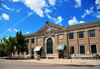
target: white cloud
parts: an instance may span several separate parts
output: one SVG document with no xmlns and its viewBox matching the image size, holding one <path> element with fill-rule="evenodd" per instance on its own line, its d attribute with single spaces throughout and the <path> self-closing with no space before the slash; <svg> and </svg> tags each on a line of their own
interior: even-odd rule
<svg viewBox="0 0 100 69">
<path fill-rule="evenodd" d="M 53 12 L 50 10 L 49 11 L 46 7 L 45 12 L 47 15 L 49 12 Z"/>
<path fill-rule="evenodd" d="M 29 34 L 29 32 L 25 32 L 28 34 Z"/>
<path fill-rule="evenodd" d="M 9 28 L 8 31 L 12 32 L 11 28 L 10 30 Z"/>
<path fill-rule="evenodd" d="M 94 10 L 93 12 L 94 7 L 90 7 L 89 11 L 88 9 L 86 9 L 84 14 L 80 16 L 83 18 L 87 15 L 89 15 L 94 12 Z"/>
<path fill-rule="evenodd" d="M 19 31 L 15 28 L 12 29 L 16 32 L 17 32 Z"/>
<path fill-rule="evenodd" d="M 8 39 L 8 37 L 5 38 Z"/>
<path fill-rule="evenodd" d="M 100 19 L 100 15 L 96 15 L 98 16 L 96 17 Z"/>
<path fill-rule="evenodd" d="M 56 18 L 50 16 L 49 13 L 53 12 L 52 11 L 48 9 L 45 10 L 46 15 L 49 19 L 53 21 L 57 24 L 61 25 L 62 26 L 61 22 L 64 20 L 61 16 L 59 16 Z"/>
<path fill-rule="evenodd" d="M 13 11 L 13 9 L 11 9 L 4 4 L 1 5 L 6 9 Z"/>
<path fill-rule="evenodd" d="M 1 7 L 0 10 L 3 10 Z"/>
<path fill-rule="evenodd" d="M 1 16 L 0 15 L 0 20 L 2 20 Z"/>
<path fill-rule="evenodd" d="M 57 0 L 49 0 L 50 5 L 53 6 L 55 5 L 56 1 Z"/>
<path fill-rule="evenodd" d="M 100 9 L 100 0 L 96 0 L 95 2 L 97 10 L 98 9 Z"/>
<path fill-rule="evenodd" d="M 45 1 L 46 0 L 21 0 L 21 2 L 22 2 L 28 7 L 35 12 L 37 12 L 35 13 L 41 17 L 45 16 L 42 14 L 44 13 L 42 9 L 42 8 L 47 7 L 47 5 Z M 19 1 L 20 0 L 18 0 L 18 1 Z M 17 2 L 17 1 L 16 0 L 16 2 Z"/>
<path fill-rule="evenodd" d="M 68 22 L 69 25 L 72 25 L 80 23 L 84 23 L 84 21 L 79 21 L 79 23 L 75 16 L 74 15 L 73 19 L 70 19 Z"/>
<path fill-rule="evenodd" d="M 3 12 L 2 16 L 5 20 L 9 20 L 9 15 L 8 15 L 4 13 Z"/>
<path fill-rule="evenodd" d="M 28 12 L 28 15 L 32 15 L 34 13 L 32 12 Z"/>
<path fill-rule="evenodd" d="M 63 19 L 62 18 L 61 16 L 58 16 L 56 20 L 56 24 L 61 23 Z"/>
<path fill-rule="evenodd" d="M 85 23 L 85 21 L 79 21 L 79 23 Z"/>
<path fill-rule="evenodd" d="M 75 0 L 76 2 L 75 8 L 81 7 L 81 0 Z"/>
<path fill-rule="evenodd" d="M 19 9 L 17 10 L 16 11 L 16 12 L 20 12 L 20 9 Z"/>
</svg>

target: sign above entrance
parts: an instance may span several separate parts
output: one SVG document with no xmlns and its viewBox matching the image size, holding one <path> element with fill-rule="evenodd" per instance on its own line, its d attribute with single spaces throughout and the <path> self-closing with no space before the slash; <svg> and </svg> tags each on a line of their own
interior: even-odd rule
<svg viewBox="0 0 100 69">
<path fill-rule="evenodd" d="M 59 47 L 58 45 L 58 49 L 61 49 L 62 48 L 61 44 Z"/>
<path fill-rule="evenodd" d="M 57 45 L 55 50 L 64 50 L 65 48 L 65 44 L 59 44 Z"/>
<path fill-rule="evenodd" d="M 42 46 L 36 46 L 34 50 L 35 51 L 41 51 Z"/>
</svg>

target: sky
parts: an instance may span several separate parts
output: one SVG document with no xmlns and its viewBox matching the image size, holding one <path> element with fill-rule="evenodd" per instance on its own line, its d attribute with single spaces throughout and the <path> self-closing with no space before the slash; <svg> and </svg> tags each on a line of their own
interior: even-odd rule
<svg viewBox="0 0 100 69">
<path fill-rule="evenodd" d="M 7 39 L 9 36 L 13 36 L 13 38 L 16 34 L 16 32 L 21 30 L 23 34 L 27 34 L 32 33 L 37 31 L 45 25 L 47 21 L 50 23 L 57 24 L 55 25 L 64 26 L 62 27 L 66 26 L 82 23 L 98 20 L 100 20 L 100 0 L 0 0 L 0 39 L 2 39 L 5 35 Z"/>
</svg>

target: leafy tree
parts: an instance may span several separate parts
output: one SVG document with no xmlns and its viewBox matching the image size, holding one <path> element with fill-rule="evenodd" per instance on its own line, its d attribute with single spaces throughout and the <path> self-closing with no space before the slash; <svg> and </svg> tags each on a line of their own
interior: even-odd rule
<svg viewBox="0 0 100 69">
<path fill-rule="evenodd" d="M 26 41 L 24 35 L 23 36 L 21 31 L 16 33 L 16 37 L 15 37 L 18 43 L 17 44 L 18 57 L 19 59 L 19 52 L 23 52 L 23 58 L 24 56 L 24 51 L 27 51 L 27 46 Z"/>
<path fill-rule="evenodd" d="M 2 59 L 2 55 L 4 54 L 4 48 L 5 50 L 4 44 L 2 38 L 1 40 L 0 47 L 1 57 Z"/>
<path fill-rule="evenodd" d="M 5 45 L 6 37 L 7 36 L 3 37 L 4 38 L 0 40 L 0 47 L 1 57 L 2 59 L 2 55 L 3 55 L 7 52 L 5 48 Z"/>
<path fill-rule="evenodd" d="M 9 57 L 10 59 L 10 54 L 14 52 L 14 46 L 17 44 L 17 40 L 15 38 L 10 36 L 8 39 L 8 40 L 5 41 L 5 51 L 8 52 L 9 52 Z"/>
</svg>

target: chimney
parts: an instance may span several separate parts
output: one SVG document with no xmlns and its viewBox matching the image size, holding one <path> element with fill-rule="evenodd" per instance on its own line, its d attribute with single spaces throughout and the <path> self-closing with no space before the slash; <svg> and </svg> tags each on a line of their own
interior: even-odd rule
<svg viewBox="0 0 100 69">
<path fill-rule="evenodd" d="M 48 22 L 47 20 L 46 24 L 50 23 Z"/>
</svg>

